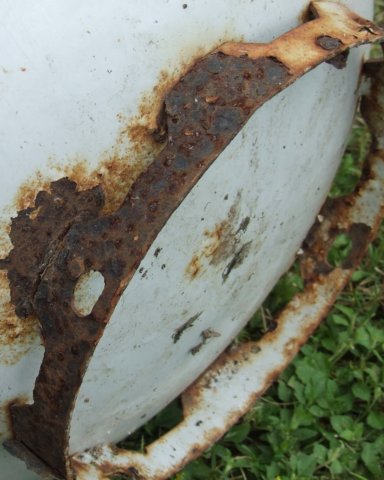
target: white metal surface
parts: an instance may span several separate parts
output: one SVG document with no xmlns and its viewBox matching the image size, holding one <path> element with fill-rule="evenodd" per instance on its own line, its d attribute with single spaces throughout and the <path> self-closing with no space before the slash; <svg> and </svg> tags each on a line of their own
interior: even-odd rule
<svg viewBox="0 0 384 480">
<path fill-rule="evenodd" d="M 122 438 L 152 416 L 195 379 L 239 331 L 292 260 L 325 197 L 339 161 L 355 106 L 355 95 L 363 51 L 352 51 L 346 70 L 338 71 L 324 64 L 262 107 L 194 188 L 159 235 L 121 299 L 90 364 L 72 418 L 70 447 L 72 453 L 99 443 Z M 119 163 L 139 164 L 139 171 L 154 157 L 147 149 L 139 150 L 123 131 L 139 114 L 143 99 L 158 83 L 164 69 L 175 79 L 186 63 L 228 40 L 268 41 L 299 23 L 306 0 L 288 2 L 193 0 L 185 10 L 180 2 L 113 2 L 41 2 L 27 6 L 20 1 L 1 3 L 0 40 L 5 47 L 0 54 L 0 154 L 4 175 L 0 175 L 1 237 L 1 255 L 5 256 L 10 247 L 6 232 L 10 217 L 16 214 L 17 206 L 26 205 L 28 195 L 16 202 L 22 183 L 38 191 L 43 185 L 68 173 L 68 165 L 81 164 L 87 171 L 104 171 L 103 162 L 114 157 Z M 36 324 L 24 329 L 11 312 L 5 276 L 2 271 L 2 301 L 1 334 L 10 321 L 22 332 L 10 342 L 0 344 L 0 406 L 17 397 L 30 399 L 43 352 Z M 364 17 L 372 16 L 372 2 L 353 0 L 344 2 Z M 0 441 L 10 436 L 4 407 L 0 411 Z M 6 454 L 1 449 L 0 478 L 8 478 Z M 175 343 L 175 332 L 191 318 L 191 325 Z M 245 256 L 227 276 L 229 264 L 236 255 Z M 141 118 L 144 125 L 153 122 L 156 111 Z M 200 350 L 195 352 L 207 331 L 211 332 Z M 31 478 L 20 473 L 20 480 Z"/>
</svg>

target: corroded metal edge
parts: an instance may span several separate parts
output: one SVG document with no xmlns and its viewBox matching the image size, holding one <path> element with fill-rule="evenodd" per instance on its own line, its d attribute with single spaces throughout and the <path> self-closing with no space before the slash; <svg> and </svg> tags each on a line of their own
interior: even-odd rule
<svg viewBox="0 0 384 480">
<path fill-rule="evenodd" d="M 105 480 L 114 474 L 122 473 L 141 480 L 165 480 L 196 458 L 214 443 L 245 414 L 291 361 L 327 313 L 359 263 L 377 233 L 384 216 L 384 149 L 378 148 L 384 127 L 384 62 L 370 62 L 366 70 L 372 79 L 371 94 L 362 100 L 362 110 L 373 137 L 372 152 L 368 157 L 361 181 L 352 195 L 327 202 L 303 245 L 302 272 L 307 284 L 304 292 L 297 295 L 276 319 L 277 329 L 266 334 L 259 342 L 247 342 L 221 355 L 214 363 L 182 396 L 184 419 L 177 427 L 147 447 L 144 454 L 124 450 L 111 446 L 104 446 L 73 456 L 71 461 L 77 480 Z M 326 262 L 327 254 L 334 240 L 342 232 L 351 239 L 352 248 L 348 257 L 340 267 L 333 268 Z"/>
<path fill-rule="evenodd" d="M 12 299 L 20 315 L 36 313 L 41 324 L 45 348 L 44 358 L 34 390 L 34 403 L 30 405 L 15 405 L 11 407 L 12 424 L 16 439 L 61 476 L 71 478 L 72 474 L 67 455 L 69 425 L 75 399 L 90 358 L 122 293 L 151 244 L 170 216 L 209 166 L 230 142 L 257 108 L 321 62 L 328 61 L 354 46 L 380 40 L 384 33 L 368 21 L 357 16 L 338 3 L 325 1 L 312 3 L 312 9 L 319 17 L 284 35 L 268 45 L 226 44 L 201 60 L 173 87 L 166 97 L 163 111 L 159 118 L 159 131 L 166 131 L 167 145 L 146 171 L 138 177 L 120 208 L 108 216 L 98 216 L 97 211 L 104 201 L 97 187 L 90 195 L 90 203 L 97 208 L 77 213 L 59 228 L 59 235 L 46 243 L 36 256 L 39 260 L 32 265 L 17 260 L 17 227 L 25 221 L 36 230 L 52 235 L 51 229 L 46 229 L 47 211 L 56 219 L 56 207 L 50 203 L 48 192 L 41 192 L 35 207 L 21 212 L 20 223 L 15 222 L 13 241 L 15 249 L 1 265 L 8 270 L 12 293 Z M 82 317 L 73 307 L 73 293 L 79 278 L 91 270 L 99 271 L 104 276 L 105 288 L 90 314 Z M 64 180 L 51 184 L 52 200 L 63 206 L 67 193 L 75 194 L 73 183 Z M 21 277 L 28 279 L 22 289 Z"/>
</svg>

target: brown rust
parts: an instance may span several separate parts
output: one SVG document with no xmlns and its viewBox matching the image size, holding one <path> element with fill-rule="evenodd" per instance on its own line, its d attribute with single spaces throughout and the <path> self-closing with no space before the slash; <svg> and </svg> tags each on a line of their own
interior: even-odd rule
<svg viewBox="0 0 384 480">
<path fill-rule="evenodd" d="M 16 438 L 61 477 L 71 476 L 68 460 L 68 429 L 74 402 L 89 360 L 122 293 L 160 230 L 200 177 L 235 136 L 257 108 L 319 63 L 330 59 L 353 45 L 376 39 L 380 32 L 377 28 L 374 32 L 365 32 L 363 39 L 357 34 L 345 38 L 345 43 L 332 51 L 317 49 L 310 63 L 284 64 L 284 59 L 262 49 L 241 45 L 222 48 L 199 60 L 167 93 L 153 132 L 167 140 L 153 161 L 143 173 L 139 173 L 117 210 L 103 211 L 105 193 L 100 185 L 83 191 L 67 179 L 51 183 L 49 189 L 39 192 L 34 205 L 22 211 L 12 225 L 11 236 L 14 248 L 3 265 L 8 270 L 13 300 L 20 315 L 37 314 L 41 326 L 45 349 L 45 356 L 34 388 L 34 404 L 11 407 L 12 423 Z M 78 276 L 91 270 L 99 271 L 105 279 L 105 289 L 90 314 L 80 318 L 73 307 L 73 294 Z M 273 43 L 272 51 L 284 52 L 288 41 L 300 41 L 300 34 L 291 32 Z M 32 245 L 31 238 L 36 242 L 35 263 L 28 258 L 28 273 L 20 260 L 24 254 L 24 245 Z M 33 236 L 28 240 L 23 229 L 26 225 Z M 220 250 L 219 246 L 211 251 L 212 258 Z M 246 229 L 247 221 L 243 218 L 240 224 Z M 143 130 L 137 129 L 133 134 L 140 135 Z M 311 28 L 303 25 L 306 34 Z M 234 55 L 227 54 L 233 48 Z"/>
<path fill-rule="evenodd" d="M 240 213 L 239 209 L 241 200 L 241 196 L 238 194 L 225 219 L 217 224 L 212 230 L 205 230 L 202 245 L 199 251 L 195 253 L 186 268 L 186 275 L 192 280 L 204 272 L 209 265 L 224 265 L 222 273 L 223 282 L 226 281 L 231 271 L 242 263 L 248 253 L 251 242 L 243 242 L 242 237 L 248 227 L 251 220 L 249 216 L 240 219 Z"/>
<path fill-rule="evenodd" d="M 98 216 L 104 204 L 104 196 L 100 186 L 78 193 L 75 183 L 65 178 L 51 184 L 50 192 L 41 191 L 36 197 L 34 206 L 20 211 L 17 217 L 12 219 L 10 238 L 14 247 L 3 264 L 8 270 L 8 277 L 11 289 L 11 299 L 18 317 L 25 318 L 34 313 L 33 300 L 40 278 L 50 261 L 52 252 L 58 249 L 62 240 L 72 225 L 88 221 Z M 87 269 L 85 265 L 81 267 L 77 268 Z M 80 271 L 78 277 L 84 272 Z M 8 268 L 10 264 L 13 268 Z"/>
</svg>

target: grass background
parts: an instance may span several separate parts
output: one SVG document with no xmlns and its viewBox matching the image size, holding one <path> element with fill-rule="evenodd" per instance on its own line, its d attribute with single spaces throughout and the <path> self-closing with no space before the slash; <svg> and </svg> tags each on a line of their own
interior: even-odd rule
<svg viewBox="0 0 384 480">
<path fill-rule="evenodd" d="M 173 480 L 343 480 L 350 479 L 369 480 L 384 480 L 384 257 L 384 227 L 376 240 L 370 247 L 366 257 L 316 333 L 303 348 L 295 360 L 245 417 L 225 435 L 221 441 L 175 476 Z M 339 196 L 350 192 L 359 178 L 362 164 L 370 144 L 370 136 L 362 120 L 358 117 L 353 128 L 349 144 L 330 195 Z M 240 340 L 254 339 L 272 320 L 278 311 L 303 287 L 297 264 L 279 282 L 266 301 L 240 336 Z M 180 421 L 182 412 L 176 400 L 155 418 L 121 444 L 125 447 L 139 450 Z M 341 236 L 330 253 L 330 261 L 338 263 L 348 249 L 348 240 Z M 384 0 L 378 0 L 376 4 L 376 21 L 384 24 Z"/>
</svg>

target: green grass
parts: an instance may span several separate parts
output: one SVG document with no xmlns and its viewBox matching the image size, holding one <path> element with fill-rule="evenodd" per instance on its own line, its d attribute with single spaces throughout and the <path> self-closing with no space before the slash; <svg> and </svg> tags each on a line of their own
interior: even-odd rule
<svg viewBox="0 0 384 480">
<path fill-rule="evenodd" d="M 384 227 L 376 240 L 370 247 L 366 257 L 324 321 L 293 362 L 264 396 L 242 420 L 227 433 L 221 441 L 175 476 L 173 480 L 345 480 L 349 479 L 368 480 L 384 480 Z M 276 314 L 303 286 L 297 264 L 280 280 L 262 307 L 239 337 L 239 342 L 257 338 L 272 322 Z M 354 125 L 349 144 L 330 194 L 334 197 L 349 193 L 359 179 L 361 168 L 370 143 L 370 137 L 362 120 L 358 119 Z M 124 447 L 139 450 L 180 421 L 182 412 L 176 400 L 159 415 L 124 442 Z M 348 246 L 346 239 L 341 236 L 330 258 L 333 264 L 338 262 Z M 377 1 L 377 21 L 384 23 L 384 0 Z"/>
</svg>

